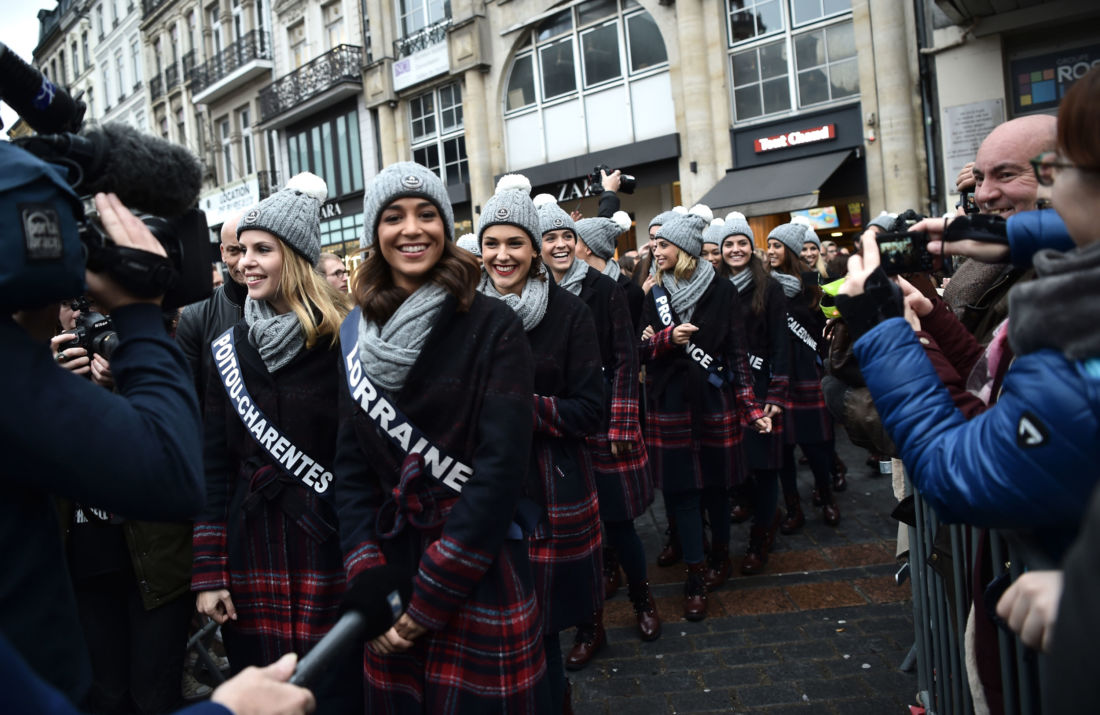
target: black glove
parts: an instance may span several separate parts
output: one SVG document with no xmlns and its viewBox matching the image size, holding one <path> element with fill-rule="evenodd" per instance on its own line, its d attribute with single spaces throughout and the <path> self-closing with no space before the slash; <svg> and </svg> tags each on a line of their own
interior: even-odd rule
<svg viewBox="0 0 1100 715">
<path fill-rule="evenodd" d="M 903 297 L 900 288 L 888 278 L 882 267 L 877 267 L 865 280 L 863 293 L 856 296 L 850 296 L 842 293 L 837 295 L 836 302 L 837 308 L 846 321 L 854 342 L 868 332 L 880 322 L 893 317 L 903 317 L 904 313 Z"/>
</svg>

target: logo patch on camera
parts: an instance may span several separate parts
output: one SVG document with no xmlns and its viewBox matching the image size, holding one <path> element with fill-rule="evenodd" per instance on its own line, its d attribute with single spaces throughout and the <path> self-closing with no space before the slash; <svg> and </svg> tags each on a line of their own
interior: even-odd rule
<svg viewBox="0 0 1100 715">
<path fill-rule="evenodd" d="M 244 216 L 243 222 L 248 225 L 257 221 L 260 213 L 258 209 L 253 209 Z"/>
<path fill-rule="evenodd" d="M 56 209 L 52 204 L 19 204 L 18 208 L 20 213 L 25 247 L 25 254 L 28 262 L 38 262 L 57 261 L 63 257 L 63 242 L 60 219 Z"/>
<path fill-rule="evenodd" d="M 497 220 L 506 220 L 510 218 L 510 210 L 506 207 L 501 206 L 495 211 L 494 216 Z"/>
<path fill-rule="evenodd" d="M 564 220 L 559 217 L 560 218 L 555 218 L 552 223 L 554 227 L 559 228 L 563 226 L 564 226 Z"/>
<path fill-rule="evenodd" d="M 407 175 L 401 179 L 401 183 L 404 188 L 412 190 L 419 189 L 423 186 L 424 182 L 421 177 L 413 175 Z"/>
</svg>

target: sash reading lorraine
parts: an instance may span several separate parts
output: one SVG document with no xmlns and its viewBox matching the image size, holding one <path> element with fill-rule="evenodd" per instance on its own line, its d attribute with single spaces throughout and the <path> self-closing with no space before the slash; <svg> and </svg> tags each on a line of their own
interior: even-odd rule
<svg viewBox="0 0 1100 715">
<path fill-rule="evenodd" d="M 473 469 L 441 450 L 420 430 L 379 390 L 375 387 L 363 369 L 358 352 L 358 332 L 360 321 L 361 309 L 357 307 L 345 318 L 340 331 L 341 350 L 344 357 L 347 385 L 353 400 L 358 403 L 363 412 L 390 440 L 404 454 L 421 454 L 425 465 L 432 477 L 457 493 L 461 492 L 463 487 L 473 473 Z"/>
<path fill-rule="evenodd" d="M 231 327 L 211 343 L 211 349 L 218 368 L 218 373 L 235 412 L 251 436 L 275 461 L 285 471 L 319 494 L 324 493 L 334 480 L 332 472 L 300 450 L 257 408 L 243 380 L 235 346 L 234 328 Z"/>
<path fill-rule="evenodd" d="M 687 354 L 693 361 L 708 373 L 707 379 L 710 384 L 717 388 L 721 388 L 726 381 L 727 376 L 723 374 L 723 366 L 704 350 L 690 341 L 684 347 Z M 661 285 L 655 285 L 650 289 L 654 297 L 659 319 L 665 327 L 673 326 L 669 297 L 666 290 Z"/>
</svg>

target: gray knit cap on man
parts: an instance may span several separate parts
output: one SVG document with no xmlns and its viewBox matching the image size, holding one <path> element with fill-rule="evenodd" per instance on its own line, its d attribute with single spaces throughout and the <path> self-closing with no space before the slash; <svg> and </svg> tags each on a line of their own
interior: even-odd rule
<svg viewBox="0 0 1100 715">
<path fill-rule="evenodd" d="M 659 227 L 656 237 L 668 241 L 693 257 L 697 257 L 701 255 L 704 231 L 713 219 L 713 215 L 710 209 L 704 205 L 697 204 L 684 214 L 678 214 Z"/>
<path fill-rule="evenodd" d="M 806 236 L 806 228 L 803 224 L 795 223 L 787 223 L 779 225 L 769 233 L 768 240 L 776 240 L 783 244 L 786 249 L 794 253 L 796 257 L 799 256 L 807 239 Z"/>
<path fill-rule="evenodd" d="M 405 198 L 425 198 L 439 209 L 444 225 L 444 237 L 449 240 L 453 240 L 454 222 L 453 210 L 445 186 L 436 173 L 415 162 L 399 162 L 390 165 L 377 174 L 368 186 L 364 198 L 363 233 L 359 246 L 366 248 L 374 244 L 378 225 L 382 211 L 394 201 Z"/>
<path fill-rule="evenodd" d="M 327 195 L 327 186 L 322 178 L 307 171 L 293 176 L 284 188 L 261 201 L 245 213 L 237 225 L 236 234 L 238 239 L 245 230 L 263 230 L 275 236 L 316 268 L 320 255 L 320 208 Z"/>
<path fill-rule="evenodd" d="M 501 177 L 497 184 L 496 191 L 483 205 L 479 221 L 477 234 L 479 239 L 479 245 L 487 228 L 494 225 L 508 225 L 516 227 L 527 233 L 537 251 L 541 251 L 541 241 L 542 233 L 539 213 L 530 197 L 531 185 L 527 178 L 518 174 L 509 174 Z"/>
</svg>

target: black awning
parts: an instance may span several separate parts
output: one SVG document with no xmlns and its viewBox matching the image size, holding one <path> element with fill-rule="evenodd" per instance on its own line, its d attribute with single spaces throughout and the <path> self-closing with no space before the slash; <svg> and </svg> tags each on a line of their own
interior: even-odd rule
<svg viewBox="0 0 1100 715">
<path fill-rule="evenodd" d="M 749 217 L 816 207 L 818 202 L 818 190 L 852 153 L 851 149 L 840 151 L 778 163 L 729 171 L 700 201 L 718 214 L 720 210 L 737 210 Z"/>
</svg>

